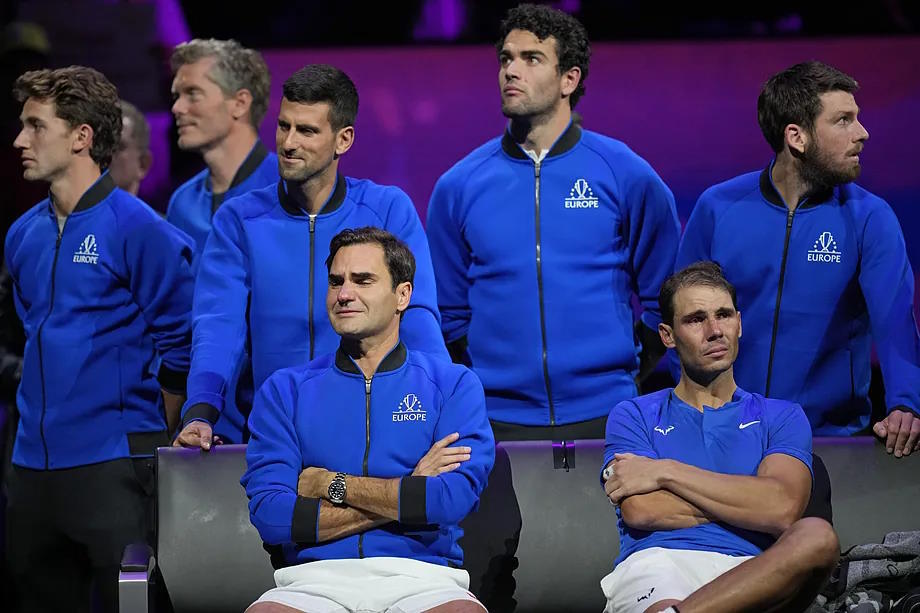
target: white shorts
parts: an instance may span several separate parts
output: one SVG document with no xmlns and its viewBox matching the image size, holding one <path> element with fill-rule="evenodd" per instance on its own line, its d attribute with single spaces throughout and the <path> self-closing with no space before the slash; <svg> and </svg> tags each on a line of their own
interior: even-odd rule
<svg viewBox="0 0 920 613">
<path fill-rule="evenodd" d="M 263 594 L 256 602 L 274 602 L 312 613 L 361 613 L 368 612 L 417 613 L 454 600 L 478 601 L 469 590 L 469 576 L 466 571 L 411 559 L 388 557 L 374 557 L 365 559 L 323 560 L 280 569 L 274 572 L 276 587 Z"/>
<path fill-rule="evenodd" d="M 712 580 L 744 562 L 753 556 L 730 556 L 725 554 L 702 551 L 672 549 L 653 547 L 632 554 L 614 568 L 613 572 L 601 579 L 601 588 L 608 601 L 604 613 L 640 613 L 656 602 L 669 599 L 682 600 Z"/>
</svg>

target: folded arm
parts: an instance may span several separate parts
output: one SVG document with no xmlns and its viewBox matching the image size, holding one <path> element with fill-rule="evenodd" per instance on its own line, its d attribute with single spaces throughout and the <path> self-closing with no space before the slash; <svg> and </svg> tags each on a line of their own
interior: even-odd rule
<svg viewBox="0 0 920 613">
<path fill-rule="evenodd" d="M 800 517 L 807 503 L 811 484 L 811 476 L 807 466 L 795 457 L 776 453 L 767 456 L 760 464 L 756 476 L 731 475 L 709 471 L 673 460 L 655 460 L 630 454 L 617 454 L 613 463 L 614 474 L 604 487 L 612 501 L 620 502 L 632 496 L 664 491 L 673 494 L 693 507 L 689 513 L 699 512 L 705 517 L 741 528 L 763 532 L 778 536 Z"/>
</svg>

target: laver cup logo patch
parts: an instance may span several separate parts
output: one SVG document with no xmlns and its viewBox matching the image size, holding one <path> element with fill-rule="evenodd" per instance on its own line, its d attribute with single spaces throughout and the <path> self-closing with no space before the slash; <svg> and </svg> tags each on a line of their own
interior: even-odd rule
<svg viewBox="0 0 920 613">
<path fill-rule="evenodd" d="M 426 412 L 423 408 L 420 399 L 413 393 L 409 393 L 401 400 L 397 408 L 392 415 L 392 422 L 420 421 L 426 421 Z"/>
<path fill-rule="evenodd" d="M 814 262 L 841 263 L 842 254 L 838 249 L 837 243 L 830 231 L 825 231 L 820 234 L 816 240 L 812 250 L 807 251 L 807 261 Z"/>
<path fill-rule="evenodd" d="M 565 198 L 565 209 L 595 209 L 599 208 L 599 201 L 585 179 L 581 178 L 576 180 L 570 192 L 570 196 Z"/>
<path fill-rule="evenodd" d="M 94 234 L 88 234 L 84 239 L 74 254 L 73 259 L 73 263 L 94 264 L 98 264 L 98 256 L 96 239 Z"/>
</svg>

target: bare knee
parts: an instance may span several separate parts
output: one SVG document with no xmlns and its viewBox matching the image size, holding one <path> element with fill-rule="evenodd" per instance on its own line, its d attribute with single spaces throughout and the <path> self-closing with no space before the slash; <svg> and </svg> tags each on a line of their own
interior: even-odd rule
<svg viewBox="0 0 920 613">
<path fill-rule="evenodd" d="M 246 609 L 245 613 L 306 613 L 298 609 L 278 603 L 270 602 L 257 602 Z"/>
<path fill-rule="evenodd" d="M 658 613 L 666 609 L 671 606 L 680 604 L 681 600 L 671 599 L 665 599 L 657 602 L 653 604 L 644 611 L 644 613 Z"/>
<path fill-rule="evenodd" d="M 811 517 L 801 519 L 795 523 L 782 535 L 781 539 L 788 542 L 793 547 L 793 554 L 806 566 L 817 569 L 832 569 L 837 562 L 840 554 L 840 548 L 837 536 L 832 526 L 825 520 L 818 518 Z"/>
<path fill-rule="evenodd" d="M 485 607 L 479 603 L 469 600 L 455 600 L 444 603 L 424 612 L 427 613 L 482 613 L 486 612 Z"/>
</svg>

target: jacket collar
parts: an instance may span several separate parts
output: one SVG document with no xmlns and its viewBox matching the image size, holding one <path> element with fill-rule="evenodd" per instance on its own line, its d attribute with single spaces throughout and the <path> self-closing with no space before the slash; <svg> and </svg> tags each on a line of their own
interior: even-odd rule
<svg viewBox="0 0 920 613">
<path fill-rule="evenodd" d="M 759 182 L 762 195 L 770 203 L 785 209 L 787 206 L 774 184 L 772 178 L 772 169 L 775 163 L 775 158 L 761 173 Z M 834 194 L 834 188 L 830 187 L 822 190 L 804 198 L 798 203 L 796 208 L 807 208 L 819 205 L 830 201 Z"/>
<path fill-rule="evenodd" d="M 106 171 L 83 194 L 73 210 L 74 213 L 86 210 L 94 206 L 104 200 L 116 187 L 109 173 Z M 55 211 L 54 204 L 54 195 L 49 191 L 49 203 L 53 212 Z"/>
<path fill-rule="evenodd" d="M 375 374 L 397 370 L 404 364 L 407 358 L 407 349 L 400 340 L 381 362 L 377 368 Z M 364 375 L 349 355 L 345 352 L 340 344 L 335 356 L 335 361 L 336 367 L 346 373 Z"/>
<path fill-rule="evenodd" d="M 228 191 L 233 189 L 251 176 L 258 168 L 268 155 L 268 151 L 261 140 L 257 140 L 254 146 L 234 176 Z"/>
<path fill-rule="evenodd" d="M 335 187 L 329 198 L 319 211 L 320 214 L 328 214 L 334 212 L 343 204 L 347 191 L 347 187 L 344 175 L 338 174 Z M 281 204 L 285 211 L 294 216 L 306 216 L 307 214 L 299 205 L 288 193 L 286 189 L 285 181 L 283 179 L 278 182 L 278 197 Z"/>
<path fill-rule="evenodd" d="M 547 155 L 547 158 L 558 156 L 572 149 L 578 142 L 581 136 L 582 130 L 576 123 L 570 122 L 569 126 L 560 136 L 553 145 Z M 506 154 L 515 159 L 526 160 L 530 159 L 513 139 L 510 134 L 507 128 L 502 137 L 501 145 Z"/>
</svg>

